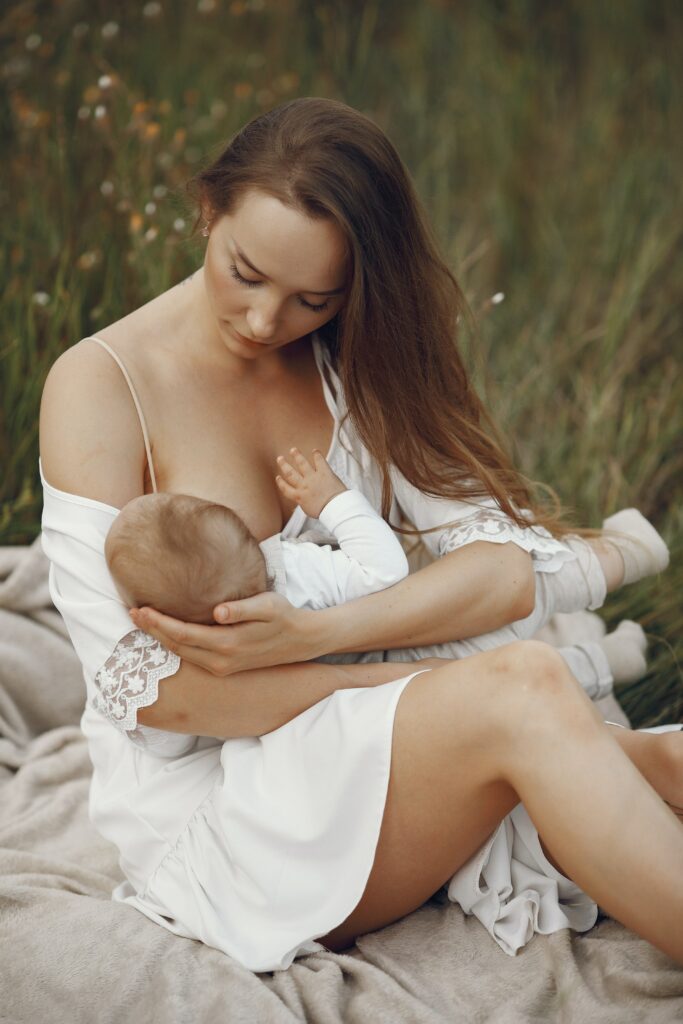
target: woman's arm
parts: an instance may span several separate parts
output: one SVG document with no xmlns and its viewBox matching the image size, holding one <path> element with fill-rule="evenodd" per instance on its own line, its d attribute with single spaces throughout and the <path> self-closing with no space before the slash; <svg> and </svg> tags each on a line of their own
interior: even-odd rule
<svg viewBox="0 0 683 1024">
<path fill-rule="evenodd" d="M 460 640 L 486 633 L 530 614 L 535 601 L 535 579 L 531 556 L 514 543 L 496 544 L 477 541 L 448 554 L 384 591 L 316 613 L 315 629 L 321 649 L 315 654 L 398 648 Z"/>
<path fill-rule="evenodd" d="M 406 676 L 411 672 L 437 665 L 440 659 L 426 659 L 412 664 L 375 663 L 354 665 L 335 665 L 307 662 L 235 673 L 226 678 L 219 678 L 189 662 L 182 662 L 179 670 L 162 682 L 156 702 L 138 710 L 137 720 L 145 725 L 168 731 L 223 738 L 260 736 L 278 728 L 335 691 L 341 689 L 376 686 Z"/>
<path fill-rule="evenodd" d="M 211 626 L 182 622 L 148 607 L 129 610 L 134 623 L 184 660 L 222 677 L 245 670 L 308 660 L 330 653 L 407 647 L 475 636 L 529 615 L 534 606 L 535 577 L 530 555 L 515 543 L 497 544 L 476 541 L 445 556 L 390 588 L 329 609 L 313 611 L 295 608 L 280 594 L 266 593 L 215 607 L 215 618 L 227 611 L 227 626 Z"/>
</svg>

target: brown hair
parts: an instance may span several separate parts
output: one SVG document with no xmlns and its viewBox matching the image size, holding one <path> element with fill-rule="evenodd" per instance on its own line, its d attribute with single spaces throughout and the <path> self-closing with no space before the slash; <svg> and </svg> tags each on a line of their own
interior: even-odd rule
<svg viewBox="0 0 683 1024">
<path fill-rule="evenodd" d="M 247 190 L 261 190 L 308 217 L 333 219 L 345 236 L 350 256 L 349 297 L 338 313 L 318 330 L 336 364 L 351 418 L 362 441 L 382 471 L 382 515 L 388 519 L 392 496 L 388 465 L 392 464 L 424 494 L 471 501 L 490 495 L 519 526 L 529 527 L 529 519 L 520 515 L 519 508 L 531 509 L 532 519 L 558 537 L 569 531 L 553 489 L 545 488 L 554 498 L 552 511 L 531 493 L 536 486 L 515 468 L 497 429 L 472 386 L 458 348 L 458 324 L 463 315 L 476 330 L 473 315 L 456 280 L 440 254 L 438 244 L 406 167 L 388 137 L 370 118 L 340 101 L 309 96 L 286 102 L 248 122 L 209 165 L 186 183 L 186 191 L 200 207 L 193 233 L 209 210 L 216 216 L 233 212 Z M 393 527 L 404 533 L 429 533 Z"/>
</svg>

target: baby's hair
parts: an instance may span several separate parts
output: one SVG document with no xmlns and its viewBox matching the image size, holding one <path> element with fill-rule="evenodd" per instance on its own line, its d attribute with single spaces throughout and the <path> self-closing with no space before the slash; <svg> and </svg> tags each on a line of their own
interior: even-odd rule
<svg viewBox="0 0 683 1024">
<path fill-rule="evenodd" d="M 135 498 L 123 508 L 113 523 L 105 543 L 105 556 L 112 575 L 124 599 L 137 606 L 147 605 L 186 621 L 213 623 L 212 609 L 217 603 L 244 598 L 274 587 L 274 579 L 268 575 L 264 557 L 258 543 L 240 517 L 227 506 L 190 495 L 160 492 Z"/>
</svg>

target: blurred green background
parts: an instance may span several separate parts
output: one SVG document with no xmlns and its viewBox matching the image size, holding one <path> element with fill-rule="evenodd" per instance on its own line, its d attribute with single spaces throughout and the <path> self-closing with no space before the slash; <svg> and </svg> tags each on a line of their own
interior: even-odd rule
<svg viewBox="0 0 683 1024">
<path fill-rule="evenodd" d="M 2 272 L 4 291 L 0 345 L 0 545 L 29 544 L 39 532 L 42 501 L 37 462 L 38 409 L 45 374 L 61 350 L 121 317 L 186 275 L 202 261 L 201 240 L 188 240 L 194 212 L 184 200 L 183 184 L 245 121 L 291 97 L 311 95 L 335 97 L 371 115 L 394 141 L 416 182 L 448 261 L 479 319 L 478 337 L 462 340 L 481 393 L 513 444 L 518 463 L 528 475 L 551 484 L 583 524 L 595 526 L 619 507 L 636 505 L 657 524 L 672 548 L 672 566 L 661 576 L 624 589 L 601 612 L 610 625 L 625 617 L 639 619 L 650 636 L 650 671 L 645 680 L 620 690 L 619 699 L 636 727 L 683 717 L 683 459 L 681 345 L 683 268 L 682 149 L 683 6 L 678 0 L 550 3 L 531 0 L 329 2 L 325 0 L 202 0 L 114 4 L 54 0 L 4 4 L 0 15 Z"/>
</svg>

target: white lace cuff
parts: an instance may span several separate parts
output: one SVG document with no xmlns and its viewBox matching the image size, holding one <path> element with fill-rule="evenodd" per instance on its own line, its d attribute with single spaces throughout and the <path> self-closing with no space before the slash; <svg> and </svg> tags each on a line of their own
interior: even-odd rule
<svg viewBox="0 0 683 1024">
<path fill-rule="evenodd" d="M 535 571 L 540 572 L 555 572 L 566 563 L 575 560 L 576 556 L 568 545 L 555 538 L 541 525 L 531 525 L 527 528 L 520 527 L 504 513 L 491 508 L 477 508 L 460 519 L 457 526 L 445 529 L 439 538 L 439 557 L 475 541 L 486 541 L 496 543 L 514 542 L 532 555 Z M 522 515 L 526 517 L 532 514 L 523 510 Z"/>
<path fill-rule="evenodd" d="M 144 631 L 136 629 L 127 634 L 119 641 L 111 655 L 96 675 L 94 680 L 95 692 L 91 705 L 121 731 L 129 733 L 148 728 L 137 724 L 137 709 L 153 704 L 157 700 L 159 680 L 174 674 L 179 669 L 181 658 Z"/>
</svg>

